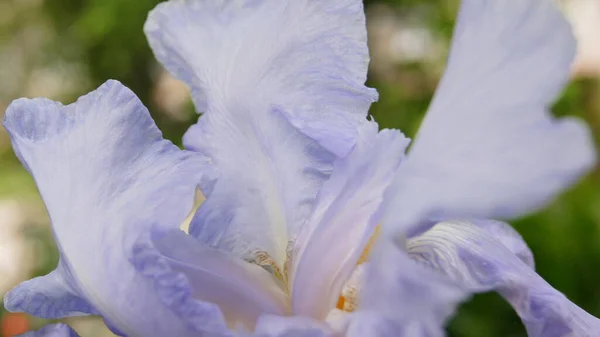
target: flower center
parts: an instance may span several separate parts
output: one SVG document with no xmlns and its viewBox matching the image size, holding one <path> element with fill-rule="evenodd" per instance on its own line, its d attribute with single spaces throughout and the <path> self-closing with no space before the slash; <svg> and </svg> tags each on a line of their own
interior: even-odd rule
<svg viewBox="0 0 600 337">
<path fill-rule="evenodd" d="M 287 285 L 287 269 L 284 264 L 284 272 L 282 272 L 280 268 L 272 257 L 266 251 L 260 250 L 255 250 L 248 254 L 244 259 L 248 263 L 254 264 L 262 268 L 274 276 L 278 281 L 282 282 Z M 287 263 L 288 258 L 285 263 Z"/>
<path fill-rule="evenodd" d="M 336 308 L 346 312 L 353 312 L 358 307 L 358 297 L 360 285 L 362 281 L 362 271 L 364 268 L 363 264 L 368 261 L 373 247 L 375 243 L 381 235 L 381 227 L 377 226 L 371 236 L 359 258 L 355 269 L 350 277 L 346 282 L 339 297 Z M 267 251 L 257 249 L 244 256 L 244 260 L 249 263 L 254 264 L 262 268 L 272 275 L 277 280 L 281 287 L 287 291 L 289 283 L 288 276 L 288 268 L 292 257 L 293 241 L 289 241 L 286 250 L 286 258 L 284 264 L 281 268 L 275 261 Z M 191 221 L 193 216 L 202 203 L 207 199 L 200 190 L 196 188 L 193 207 L 190 213 L 180 227 L 183 230 L 187 233 Z"/>
<path fill-rule="evenodd" d="M 345 312 L 354 312 L 358 306 L 358 297 L 362 280 L 364 265 L 369 259 L 374 245 L 381 235 L 381 231 L 380 226 L 377 226 L 369 239 L 358 260 L 355 268 L 352 274 L 345 283 L 337 302 L 336 308 Z M 288 271 L 288 267 L 292 257 L 293 241 L 289 241 L 287 248 L 287 256 L 284 263 L 281 267 L 269 253 L 261 249 L 257 249 L 250 252 L 242 259 L 247 262 L 256 265 L 264 269 L 274 277 L 282 289 L 288 292 L 289 286 Z"/>
<path fill-rule="evenodd" d="M 362 281 L 362 272 L 364 268 L 363 264 L 367 262 L 370 256 L 373 246 L 382 233 L 379 225 L 375 229 L 357 262 L 357 266 L 343 288 L 337 303 L 336 308 L 347 312 L 352 312 L 358 307 L 358 297 L 360 285 Z"/>
</svg>

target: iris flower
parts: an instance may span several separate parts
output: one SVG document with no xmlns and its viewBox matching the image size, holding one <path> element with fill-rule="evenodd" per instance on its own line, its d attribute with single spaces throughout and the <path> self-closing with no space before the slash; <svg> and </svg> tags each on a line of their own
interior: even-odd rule
<svg viewBox="0 0 600 337">
<path fill-rule="evenodd" d="M 395 337 L 444 336 L 444 326 L 457 304 L 473 293 L 494 290 L 503 295 L 520 315 L 531 337 L 600 336 L 600 323 L 536 275 L 532 255 L 520 236 L 505 223 L 486 219 L 510 219 L 541 207 L 594 166 L 595 154 L 587 127 L 575 118 L 553 119 L 548 108 L 565 84 L 576 46 L 568 24 L 550 0 L 462 0 L 447 69 L 413 144 L 397 130 L 381 130 L 368 115 L 368 106 L 378 98 L 375 90 L 365 87 L 368 59 L 363 4 L 358 0 L 174 0 L 160 4 L 150 14 L 144 29 L 154 53 L 167 70 L 188 85 L 200 118 L 184 135 L 184 151 L 163 138 L 147 110 L 130 90 L 113 80 L 68 106 L 46 99 L 18 99 L 9 106 L 4 121 L 17 156 L 35 180 L 50 217 L 61 260 L 53 272 L 18 285 L 5 296 L 5 308 L 51 319 L 82 315 L 100 315 L 112 331 L 121 336 L 229 337 L 234 336 L 277 337 Z M 61 323 L 33 332 L 29 336 L 75 336 L 75 332 Z"/>
</svg>

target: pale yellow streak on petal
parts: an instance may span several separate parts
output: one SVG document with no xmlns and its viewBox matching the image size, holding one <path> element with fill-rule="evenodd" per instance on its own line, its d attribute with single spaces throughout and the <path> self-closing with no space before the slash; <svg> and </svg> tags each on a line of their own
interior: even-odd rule
<svg viewBox="0 0 600 337">
<path fill-rule="evenodd" d="M 357 263 L 357 267 L 351 277 L 346 283 L 338 300 L 336 308 L 346 312 L 353 312 L 358 307 L 358 295 L 360 283 L 358 280 L 361 276 L 360 275 L 364 266 L 360 266 L 369 260 L 371 251 L 374 245 L 381 235 L 381 226 L 377 226 L 364 249 Z"/>
<path fill-rule="evenodd" d="M 187 217 L 185 219 L 180 226 L 180 229 L 186 233 L 189 234 L 189 228 L 194 215 L 201 205 L 206 199 L 205 195 L 202 192 L 199 188 L 196 188 L 194 197 L 194 201 L 193 206 Z"/>
<path fill-rule="evenodd" d="M 371 250 L 381 234 L 381 227 L 377 226 L 374 231 L 370 238 L 357 263 L 357 265 L 359 265 L 365 262 L 367 262 L 371 252 Z"/>
</svg>

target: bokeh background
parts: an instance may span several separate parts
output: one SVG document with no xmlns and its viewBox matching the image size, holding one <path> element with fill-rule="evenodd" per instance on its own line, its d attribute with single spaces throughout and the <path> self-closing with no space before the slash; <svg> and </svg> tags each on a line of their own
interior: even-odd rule
<svg viewBox="0 0 600 337">
<path fill-rule="evenodd" d="M 0 115 L 14 98 L 43 96 L 69 103 L 111 78 L 119 80 L 132 89 L 149 108 L 166 137 L 179 144 L 183 133 L 196 119 L 186 88 L 167 74 L 156 62 L 141 31 L 148 11 L 160 1 L 153 0 L 0 0 Z M 373 106 L 371 112 L 383 128 L 399 128 L 411 137 L 415 134 L 444 68 L 459 0 L 365 0 L 372 60 L 368 84 L 380 92 L 380 101 Z M 584 309 L 600 318 L 600 170 L 595 171 L 544 210 L 513 223 L 536 254 L 538 272 L 551 284 Z M 14 157 L 6 131 L 0 127 L 0 296 L 20 281 L 49 272 L 57 263 L 56 249 L 51 237 L 47 215 L 32 180 Z M 560 2 L 572 24 L 580 43 L 571 83 L 553 109 L 557 116 L 574 115 L 583 118 L 591 125 L 596 139 L 600 142 L 600 0 L 565 0 Z M 526 336 L 524 328 L 509 306 L 497 294 L 484 294 L 463 305 L 449 327 L 450 335 L 467 337 Z M 47 322 L 22 315 L 10 315 L 0 307 L 1 335 L 9 337 L 28 327 L 35 328 Z M 68 321 L 85 337 L 112 336 L 97 318 L 79 318 Z"/>
</svg>

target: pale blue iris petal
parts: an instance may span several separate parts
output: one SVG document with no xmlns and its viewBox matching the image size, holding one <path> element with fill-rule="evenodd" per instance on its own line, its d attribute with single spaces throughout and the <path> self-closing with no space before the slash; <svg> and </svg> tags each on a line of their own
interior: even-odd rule
<svg viewBox="0 0 600 337">
<path fill-rule="evenodd" d="M 22 284 L 13 289 L 5 298 L 6 308 L 54 317 L 84 313 L 100 313 L 114 330 L 129 336 L 161 336 L 170 335 L 187 336 L 191 332 L 180 319 L 155 296 L 154 286 L 135 270 L 128 261 L 134 241 L 153 227 L 156 232 L 178 227 L 192 207 L 194 191 L 197 185 L 208 186 L 213 177 L 207 173 L 207 159 L 200 154 L 182 151 L 164 139 L 146 109 L 132 92 L 116 81 L 110 81 L 68 107 L 45 99 L 21 99 L 12 103 L 7 110 L 4 125 L 10 134 L 15 151 L 36 182 L 49 214 L 53 231 L 60 253 L 60 263 L 56 270 L 48 275 Z"/>
<path fill-rule="evenodd" d="M 280 106 L 289 113 L 308 113 L 320 119 L 338 118 L 349 112 L 366 118 L 369 104 L 377 98 L 376 91 L 365 87 L 369 56 L 363 6 L 360 0 L 336 0 L 325 2 L 311 0 L 270 2 L 263 0 L 222 1 L 194 0 L 189 1 L 173 0 L 162 4 L 152 11 L 144 28 L 150 44 L 157 58 L 170 72 L 190 86 L 197 109 L 203 113 L 218 104 L 227 109 L 242 104 L 257 104 L 262 101 Z M 241 114 L 245 111 L 228 111 L 227 114 Z"/>
<path fill-rule="evenodd" d="M 26 312 L 37 317 L 49 319 L 56 319 L 71 316 L 75 316 L 92 314 L 96 315 L 100 313 L 86 300 L 77 294 L 79 292 L 71 287 L 65 277 L 68 277 L 68 272 L 65 268 L 61 259 L 57 268 L 47 275 L 39 277 L 23 282 L 16 288 L 5 295 L 4 300 L 5 306 L 8 311 L 15 312 Z"/>
<path fill-rule="evenodd" d="M 226 322 L 233 329 L 253 330 L 257 320 L 262 314 L 284 315 L 289 313 L 289 300 L 283 289 L 279 287 L 272 275 L 260 267 L 243 261 L 232 255 L 206 247 L 194 238 L 179 230 L 175 230 L 163 236 L 138 242 L 133 257 L 133 262 L 137 270 L 154 282 L 157 292 L 165 304 L 171 307 L 185 320 L 199 332 L 230 336 L 227 327 L 219 322 Z"/>
<path fill-rule="evenodd" d="M 281 316 L 266 315 L 261 317 L 257 323 L 256 330 L 252 336 L 253 337 L 333 337 L 337 336 L 334 331 L 327 326 L 325 322 L 316 321 L 306 317 L 296 316 L 285 317 Z"/>
<path fill-rule="evenodd" d="M 72 328 L 65 324 L 60 323 L 58 324 L 54 324 L 45 326 L 40 329 L 36 331 L 30 331 L 23 334 L 16 336 L 19 337 L 80 337 Z"/>
<path fill-rule="evenodd" d="M 173 74 L 189 86 L 198 111 L 204 112 L 196 125 L 190 128 L 183 139 L 186 148 L 206 154 L 218 168 L 222 177 L 191 226 L 191 234 L 211 245 L 242 255 L 258 250 L 266 251 L 281 265 L 285 257 L 286 246 L 309 215 L 317 192 L 330 172 L 335 155 L 343 156 L 351 150 L 356 140 L 356 126 L 366 118 L 369 106 L 376 98 L 376 92 L 364 86 L 368 61 L 363 5 L 360 0 L 242 1 L 175 0 L 159 5 L 150 15 L 144 28 L 150 44 L 160 62 Z"/>
<path fill-rule="evenodd" d="M 522 261 L 524 263 L 533 269 L 535 269 L 535 260 L 532 252 L 519 233 L 511 226 L 505 222 L 487 219 L 485 220 L 477 220 L 477 227 L 483 230 L 500 242 Z"/>
<path fill-rule="evenodd" d="M 245 258 L 257 251 L 266 251 L 281 268 L 285 259 L 287 245 L 311 212 L 318 191 L 331 170 L 334 156 L 325 150 L 315 142 L 293 128 L 278 111 L 273 110 L 268 113 L 269 117 L 260 122 L 259 128 L 249 134 L 242 130 L 231 130 L 220 125 L 209 125 L 214 121 L 219 119 L 219 115 L 204 114 L 196 127 L 202 130 L 195 134 L 212 147 L 206 151 L 199 149 L 203 153 L 208 153 L 215 165 L 219 170 L 220 178 L 216 183 L 213 191 L 195 216 L 190 226 L 190 234 L 207 244 L 228 251 Z M 249 124 L 243 122 L 243 129 L 254 128 Z"/>
<path fill-rule="evenodd" d="M 412 147 L 389 194 L 389 200 L 383 221 L 403 228 L 419 225 L 428 220 L 439 221 L 450 218 L 480 217 L 503 218 L 518 216 L 540 207 L 590 169 L 595 161 L 595 154 L 588 128 L 574 118 L 553 119 L 548 108 L 567 81 L 570 67 L 575 51 L 575 42 L 567 22 L 551 0 L 496 1 L 492 0 L 464 0 L 461 7 L 447 69 Z"/>
<path fill-rule="evenodd" d="M 375 312 L 359 312 L 349 326 L 347 333 L 343 337 L 361 337 L 365 336 L 380 337 L 445 337 L 446 333 L 441 324 L 434 324 L 430 325 L 425 321 L 416 320 L 400 322 L 392 319 L 387 318 Z"/>
<path fill-rule="evenodd" d="M 527 264 L 486 230 L 479 228 L 479 222 L 485 225 L 485 221 L 464 222 L 452 221 L 438 224 L 424 234 L 409 241 L 408 248 L 411 256 L 418 261 L 439 271 L 474 292 L 496 290 L 514 307 L 526 327 L 530 337 L 590 337 L 600 335 L 600 321 L 572 303 L 562 294 L 550 286 Z"/>
<path fill-rule="evenodd" d="M 453 315 L 458 304 L 470 295 L 462 285 L 434 271 L 419 264 L 410 258 L 405 250 L 403 239 L 389 235 L 383 235 L 378 242 L 367 265 L 363 285 L 360 289 L 359 309 L 350 324 L 347 337 L 373 336 L 382 337 L 440 337 L 445 336 L 445 325 L 448 319 Z"/>
<path fill-rule="evenodd" d="M 324 185 L 320 193 L 313 213 L 295 240 L 291 257 L 290 277 L 292 284 L 293 307 L 294 313 L 324 320 L 331 309 L 335 307 L 345 281 L 349 278 L 378 221 L 378 212 L 382 202 L 385 189 L 389 186 L 402 158 L 402 154 L 409 142 L 398 130 L 384 130 L 379 133 L 377 122 L 365 121 L 358 129 L 358 142 L 347 157 L 338 159 L 335 163 L 331 177 Z"/>
</svg>

